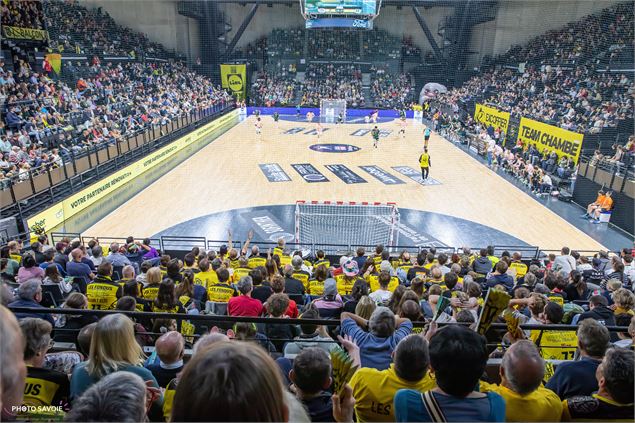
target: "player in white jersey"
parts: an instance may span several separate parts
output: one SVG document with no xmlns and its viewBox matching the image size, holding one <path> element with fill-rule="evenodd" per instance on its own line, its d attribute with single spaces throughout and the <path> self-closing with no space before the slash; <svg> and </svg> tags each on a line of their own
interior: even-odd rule
<svg viewBox="0 0 635 423">
<path fill-rule="evenodd" d="M 260 139 L 261 135 L 262 127 L 262 122 L 260 118 L 261 117 L 257 117 L 256 121 L 254 125 L 256 130 L 256 134 Z"/>
<path fill-rule="evenodd" d="M 397 138 L 400 134 L 401 135 L 403 139 L 404 137 L 405 139 L 406 133 L 407 122 L 405 116 L 402 116 L 399 120 L 398 125 L 399 123 L 400 128 L 398 132 Z"/>
<path fill-rule="evenodd" d="M 310 123 L 312 122 L 315 116 L 315 115 L 312 111 L 308 111 L 310 112 L 307 112 L 306 117 L 307 121 Z"/>
<path fill-rule="evenodd" d="M 320 122 L 318 122 L 317 125 L 316 132 L 318 141 L 319 141 L 322 135 L 323 131 L 323 127 L 322 127 Z"/>
<path fill-rule="evenodd" d="M 374 110 L 372 113 L 371 117 L 371 121 L 375 124 L 377 123 L 379 111 L 378 110 Z"/>
</svg>

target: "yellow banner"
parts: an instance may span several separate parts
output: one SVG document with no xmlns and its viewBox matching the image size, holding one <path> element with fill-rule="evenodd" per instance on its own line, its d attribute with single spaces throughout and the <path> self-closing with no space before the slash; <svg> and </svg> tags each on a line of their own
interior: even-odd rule
<svg viewBox="0 0 635 423">
<path fill-rule="evenodd" d="M 38 41 L 44 41 L 48 40 L 48 31 L 31 28 L 27 28 L 8 26 L 2 25 L 2 31 L 4 38 Z"/>
<path fill-rule="evenodd" d="M 238 116 L 238 110 L 234 110 L 181 138 L 163 147 L 152 154 L 141 159 L 107 177 L 72 195 L 66 199 L 27 219 L 27 224 L 30 230 L 40 227 L 47 231 L 61 224 L 67 219 L 100 200 L 105 196 L 116 190 L 146 171 L 172 156 L 190 144 L 199 140 L 214 130 Z"/>
<path fill-rule="evenodd" d="M 584 134 L 574 132 L 527 118 L 522 117 L 520 123 L 518 134 L 518 139 L 521 140 L 524 146 L 535 145 L 539 152 L 546 150 L 550 152 L 556 152 L 559 158 L 563 156 L 567 156 L 577 163 L 581 152 Z"/>
<path fill-rule="evenodd" d="M 510 112 L 504 112 L 492 107 L 478 103 L 476 103 L 474 118 L 475 120 L 484 124 L 486 128 L 491 126 L 495 129 L 500 128 L 506 135 L 510 117 Z"/>
<path fill-rule="evenodd" d="M 220 64 L 221 72 L 221 79 L 222 87 L 230 90 L 237 98 L 240 102 L 246 98 L 247 88 L 247 79 L 246 77 L 247 73 L 245 64 Z"/>
</svg>

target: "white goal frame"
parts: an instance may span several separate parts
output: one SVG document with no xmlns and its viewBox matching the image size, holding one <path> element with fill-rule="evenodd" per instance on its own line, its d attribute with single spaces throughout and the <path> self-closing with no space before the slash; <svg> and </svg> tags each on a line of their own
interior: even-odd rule
<svg viewBox="0 0 635 423">
<path fill-rule="evenodd" d="M 319 121 L 322 123 L 336 123 L 340 112 L 343 112 L 343 119 L 346 123 L 347 109 L 346 99 L 332 99 L 320 99 L 320 112 Z"/>
<path fill-rule="evenodd" d="M 396 243 L 400 218 L 399 210 L 396 203 L 392 202 L 383 203 L 379 202 L 356 202 L 334 201 L 308 201 L 300 200 L 296 202 L 295 217 L 295 241 L 299 244 L 327 244 L 339 244 L 331 240 L 319 238 L 319 234 L 311 233 L 302 219 L 303 215 L 319 216 L 325 219 L 331 218 L 369 219 L 363 224 L 374 225 L 383 225 L 387 226 L 385 239 L 351 239 L 345 244 L 369 246 L 383 243 L 387 247 L 393 247 Z M 315 208 L 315 212 L 306 212 L 310 208 Z M 341 207 L 341 213 L 336 210 Z M 372 213 L 373 208 L 378 213 Z"/>
</svg>

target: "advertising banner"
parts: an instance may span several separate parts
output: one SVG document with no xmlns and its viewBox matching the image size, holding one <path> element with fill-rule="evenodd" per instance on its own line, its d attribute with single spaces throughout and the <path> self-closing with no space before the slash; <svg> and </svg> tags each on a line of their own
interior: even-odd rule
<svg viewBox="0 0 635 423">
<path fill-rule="evenodd" d="M 577 163 L 581 152 L 584 134 L 578 133 L 540 122 L 528 118 L 522 117 L 520 123 L 518 134 L 518 138 L 526 146 L 534 144 L 541 154 L 544 150 L 556 152 L 558 157 L 567 156 Z"/>
<path fill-rule="evenodd" d="M 234 96 L 240 101 L 244 100 L 246 98 L 247 88 L 247 75 L 246 64 L 220 64 L 221 72 L 221 83 L 223 88 L 229 89 Z"/>
</svg>

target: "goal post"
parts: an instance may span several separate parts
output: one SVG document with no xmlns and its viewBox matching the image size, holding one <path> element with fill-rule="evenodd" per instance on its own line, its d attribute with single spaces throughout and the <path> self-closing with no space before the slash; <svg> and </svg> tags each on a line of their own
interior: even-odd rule
<svg viewBox="0 0 635 423">
<path fill-rule="evenodd" d="M 346 113 L 347 111 L 346 100 L 342 99 L 320 99 L 320 123 L 336 123 L 341 112 L 344 121 L 346 121 Z"/>
<path fill-rule="evenodd" d="M 399 211 L 396 203 L 325 201 L 297 201 L 295 212 L 295 237 L 297 243 L 307 245 L 326 245 L 331 244 L 365 246 L 371 246 L 382 244 L 388 247 L 396 245 L 399 219 Z"/>
</svg>

